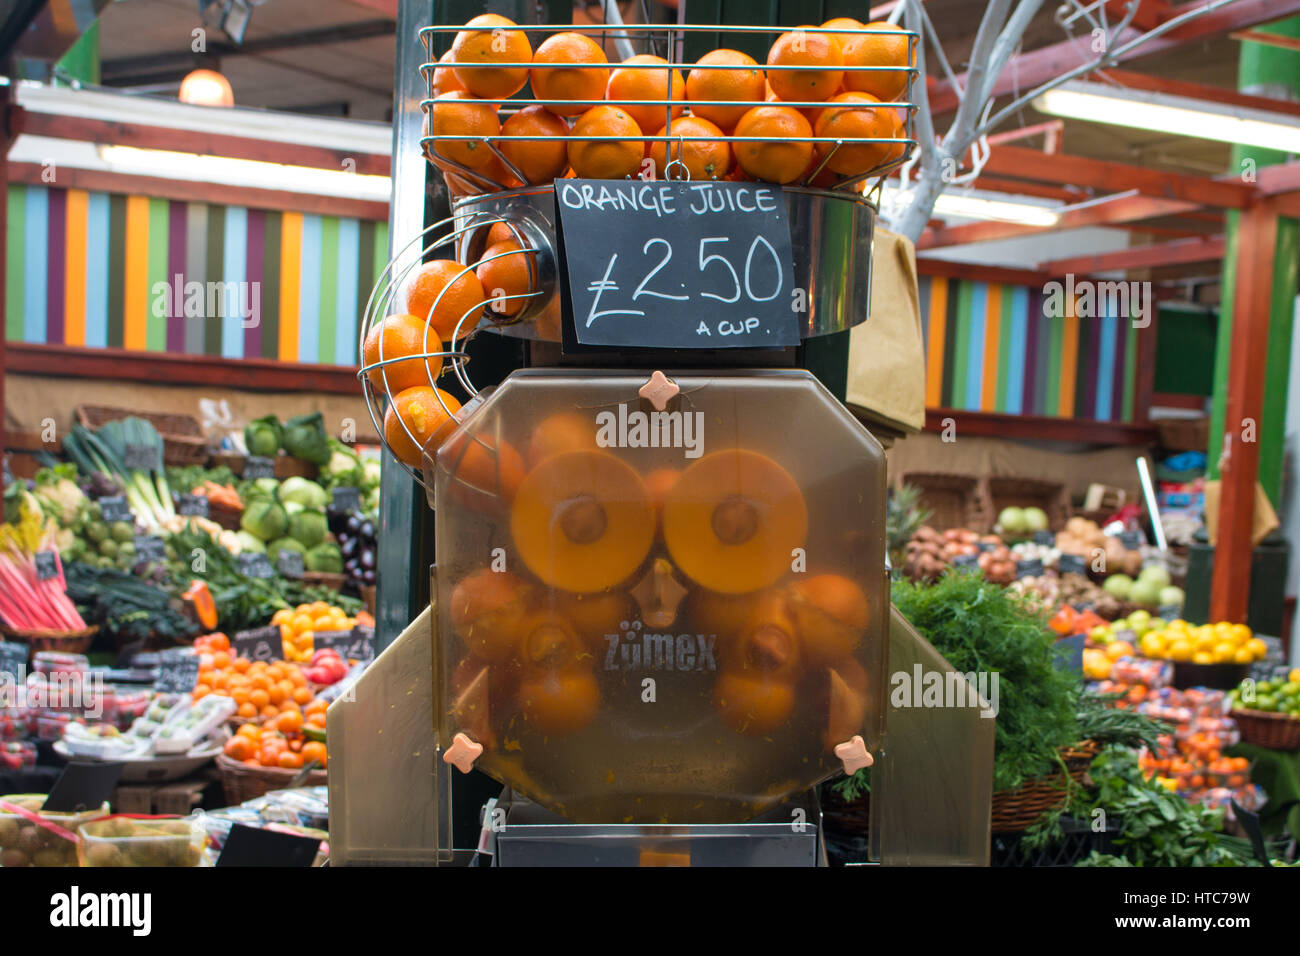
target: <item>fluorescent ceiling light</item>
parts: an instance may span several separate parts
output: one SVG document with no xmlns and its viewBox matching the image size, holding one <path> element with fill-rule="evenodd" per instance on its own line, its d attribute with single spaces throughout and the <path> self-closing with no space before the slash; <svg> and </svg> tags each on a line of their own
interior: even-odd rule
<svg viewBox="0 0 1300 956">
<path fill-rule="evenodd" d="M 1060 216 L 1059 206 L 1031 198 L 1009 197 L 983 190 L 963 190 L 941 193 L 935 203 L 934 212 L 937 216 L 1013 223 L 1034 226 L 1049 227 L 1056 224 Z M 887 184 L 882 199 L 883 205 L 896 207 L 908 203 L 911 197 L 908 193 L 900 193 L 891 184 Z"/>
<path fill-rule="evenodd" d="M 157 175 L 173 179 L 212 182 L 305 193 L 313 193 L 365 200 L 388 202 L 391 194 L 391 177 L 225 157 L 123 146 L 98 146 L 99 157 L 116 172 L 140 175 Z"/>
<path fill-rule="evenodd" d="M 1051 115 L 1184 136 L 1260 147 L 1287 153 L 1300 153 L 1300 120 L 1270 112 L 1171 95 L 1084 82 L 1071 82 L 1041 94 L 1033 100 L 1033 106 L 1041 112 Z"/>
</svg>

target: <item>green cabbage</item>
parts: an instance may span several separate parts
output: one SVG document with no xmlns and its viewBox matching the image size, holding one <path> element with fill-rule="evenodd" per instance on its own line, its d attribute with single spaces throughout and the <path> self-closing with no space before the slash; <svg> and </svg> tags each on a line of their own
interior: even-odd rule
<svg viewBox="0 0 1300 956">
<path fill-rule="evenodd" d="M 318 545 L 307 552 L 305 559 L 306 569 L 314 572 L 341 573 L 343 569 L 343 561 L 341 553 L 336 545 L 330 542 L 326 542 Z"/>
<path fill-rule="evenodd" d="M 321 470 L 320 479 L 328 488 L 341 487 L 362 487 L 365 477 L 365 472 L 359 457 L 354 451 L 332 437 L 329 441 L 332 454 L 328 462 Z"/>
<path fill-rule="evenodd" d="M 282 551 L 294 551 L 305 556 L 307 550 L 302 543 L 287 536 L 275 540 L 266 546 L 266 551 L 273 561 L 278 560 L 279 553 Z"/>
<path fill-rule="evenodd" d="M 265 457 L 274 457 L 280 449 L 283 439 L 283 431 L 276 415 L 269 415 L 249 423 L 244 430 L 245 444 L 249 455 Z"/>
<path fill-rule="evenodd" d="M 321 412 L 316 412 L 294 418 L 284 423 L 283 430 L 283 447 L 291 456 L 323 466 L 329 462 L 332 455 Z"/>
<path fill-rule="evenodd" d="M 287 478 L 281 485 L 278 492 L 278 499 L 284 503 L 295 503 L 309 509 L 324 509 L 330 501 L 330 494 L 317 483 L 299 476 Z"/>
<path fill-rule="evenodd" d="M 266 553 L 266 546 L 264 542 L 254 535 L 246 531 L 240 530 L 236 535 L 241 551 L 261 553 Z"/>
<path fill-rule="evenodd" d="M 309 548 L 315 547 L 325 540 L 328 529 L 325 516 L 321 511 L 305 509 L 289 517 L 288 536 Z"/>
<path fill-rule="evenodd" d="M 241 528 L 263 541 L 270 541 L 283 536 L 288 529 L 289 519 L 284 509 L 278 502 L 270 500 L 255 500 L 247 505 L 240 521 Z"/>
</svg>

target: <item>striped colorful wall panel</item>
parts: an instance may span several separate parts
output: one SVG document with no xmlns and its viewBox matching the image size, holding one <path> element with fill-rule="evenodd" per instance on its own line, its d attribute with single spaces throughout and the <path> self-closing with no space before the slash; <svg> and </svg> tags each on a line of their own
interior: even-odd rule
<svg viewBox="0 0 1300 956">
<path fill-rule="evenodd" d="M 5 305 L 5 337 L 11 341 L 210 355 L 234 359 L 253 357 L 310 363 L 356 365 L 358 323 L 373 284 L 386 263 L 388 244 L 386 222 L 184 202 L 148 197 L 10 184 L 8 191 L 8 281 Z M 235 283 L 220 288 L 215 296 L 208 294 L 208 283 Z M 256 305 L 258 322 L 242 320 Z"/>
<path fill-rule="evenodd" d="M 1044 316 L 1042 289 L 1019 285 L 921 276 L 920 291 L 926 354 L 926 401 L 927 407 L 1107 421 L 1133 422 L 1137 331 L 1126 318 L 1111 313 L 1090 319 L 1069 313 L 1062 317 Z"/>
</svg>

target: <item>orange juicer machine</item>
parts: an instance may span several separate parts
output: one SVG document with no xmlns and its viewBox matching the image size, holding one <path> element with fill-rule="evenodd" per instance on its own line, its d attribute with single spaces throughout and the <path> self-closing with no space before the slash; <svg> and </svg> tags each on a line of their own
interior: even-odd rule
<svg viewBox="0 0 1300 956">
<path fill-rule="evenodd" d="M 871 772 L 869 859 L 884 863 L 987 863 L 993 723 L 977 708 L 891 708 L 890 674 L 952 669 L 890 606 L 884 527 L 886 463 L 880 443 L 800 362 L 800 342 L 853 327 L 868 319 L 874 206 L 856 181 L 837 189 L 757 184 L 666 184 L 657 201 L 701 202 L 701 215 L 650 236 L 649 210 L 584 203 L 581 180 L 461 195 L 446 218 L 420 231 L 395 257 L 368 306 L 361 334 L 399 308 L 399 291 L 422 260 L 452 257 L 468 271 L 483 258 L 490 229 L 501 224 L 528 253 L 528 287 L 516 309 L 471 309 L 437 357 L 466 398 L 450 426 L 426 444 L 420 468 L 402 465 L 423 488 L 434 519 L 429 608 L 393 640 L 329 714 L 332 864 L 459 863 L 474 853 L 496 865 L 815 865 L 825 860 L 817 785 L 840 773 Z M 633 300 L 600 277 L 604 249 L 649 251 L 656 240 L 674 253 L 722 250 L 720 230 L 750 252 L 722 262 L 748 297 L 730 328 L 746 330 L 747 309 L 756 315 L 744 348 L 683 346 L 680 328 L 722 330 L 736 301 L 713 286 L 657 296 Z M 471 340 L 481 336 L 523 340 L 528 362 L 492 387 L 474 387 Z M 622 344 L 594 340 L 589 331 L 601 296 L 640 318 L 623 326 Z M 393 399 L 380 359 L 361 373 L 377 432 Z M 467 798 L 485 805 L 477 847 L 453 837 L 452 805 Z M 806 306 L 784 319 L 761 304 L 772 287 L 804 290 Z M 734 204 L 753 207 L 767 197 L 767 214 L 751 242 Z M 439 28 L 425 27 L 422 76 L 430 83 Z M 495 780 L 490 798 L 466 797 L 457 780 Z M 424 155 L 445 172 L 438 136 L 419 138 Z M 634 194 L 637 184 L 610 181 L 608 188 Z"/>
</svg>

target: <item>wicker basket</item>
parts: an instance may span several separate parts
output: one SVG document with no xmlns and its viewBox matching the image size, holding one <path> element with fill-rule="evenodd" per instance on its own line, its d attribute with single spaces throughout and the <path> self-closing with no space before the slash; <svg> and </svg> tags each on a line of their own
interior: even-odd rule
<svg viewBox="0 0 1300 956">
<path fill-rule="evenodd" d="M 1300 717 L 1290 715 L 1247 709 L 1233 709 L 1230 715 L 1237 724 L 1243 741 L 1269 750 L 1292 751 L 1300 750 Z"/>
<path fill-rule="evenodd" d="M 337 592 L 341 592 L 347 580 L 347 576 L 342 573 L 305 571 L 301 579 L 302 584 L 307 586 L 326 587 Z"/>
<path fill-rule="evenodd" d="M 1030 507 L 1040 508 L 1046 514 L 1049 528 L 1054 532 L 1062 530 L 1072 513 L 1069 496 L 1064 483 L 1027 478 L 998 476 L 990 476 L 981 482 L 982 492 L 990 523 L 996 523 L 998 516 L 1004 508 L 1011 507 L 1025 508 Z"/>
<path fill-rule="evenodd" d="M 229 507 L 209 501 L 209 518 L 226 530 L 239 531 L 243 510 Z"/>
<path fill-rule="evenodd" d="M 1206 451 L 1208 446 L 1209 424 L 1208 416 L 1156 419 L 1153 423 L 1157 428 L 1159 445 L 1166 451 Z"/>
<path fill-rule="evenodd" d="M 985 510 L 979 479 L 973 476 L 956 474 L 908 473 L 901 476 L 900 483 L 916 486 L 921 490 L 920 506 L 932 513 L 926 523 L 940 530 L 963 528 L 985 532 L 990 528 L 993 519 Z"/>
<path fill-rule="evenodd" d="M 13 629 L 0 625 L 0 636 L 29 644 L 32 653 L 47 651 L 77 654 L 86 654 L 99 627 L 94 626 L 74 631 L 58 631 L 47 629 Z"/>
<path fill-rule="evenodd" d="M 1067 797 L 1066 779 L 1059 771 L 1057 773 L 1027 781 L 1014 790 L 995 791 L 992 796 L 991 829 L 992 833 L 1012 833 L 1021 832 L 1038 822 L 1046 812 L 1063 808 Z M 1070 779 L 1079 784 L 1100 749 L 1093 741 L 1085 741 L 1060 751 Z"/>
<path fill-rule="evenodd" d="M 198 420 L 188 415 L 148 412 L 97 405 L 78 405 L 73 409 L 78 421 L 84 427 L 94 429 L 108 422 L 131 417 L 138 417 L 150 422 L 163 440 L 163 450 L 164 464 L 179 466 L 202 464 L 207 460 L 207 442 Z"/>
<path fill-rule="evenodd" d="M 313 480 L 319 476 L 319 467 L 314 463 L 285 454 L 281 454 L 275 458 L 275 479 L 282 481 L 291 477 L 301 477 Z"/>
<path fill-rule="evenodd" d="M 216 758 L 227 805 L 234 806 L 261 796 L 270 791 L 287 788 L 301 772 L 300 770 L 262 767 L 255 767 L 233 759 L 220 753 Z M 301 786 L 316 786 L 326 784 L 328 778 L 326 770 L 311 770 Z"/>
</svg>

